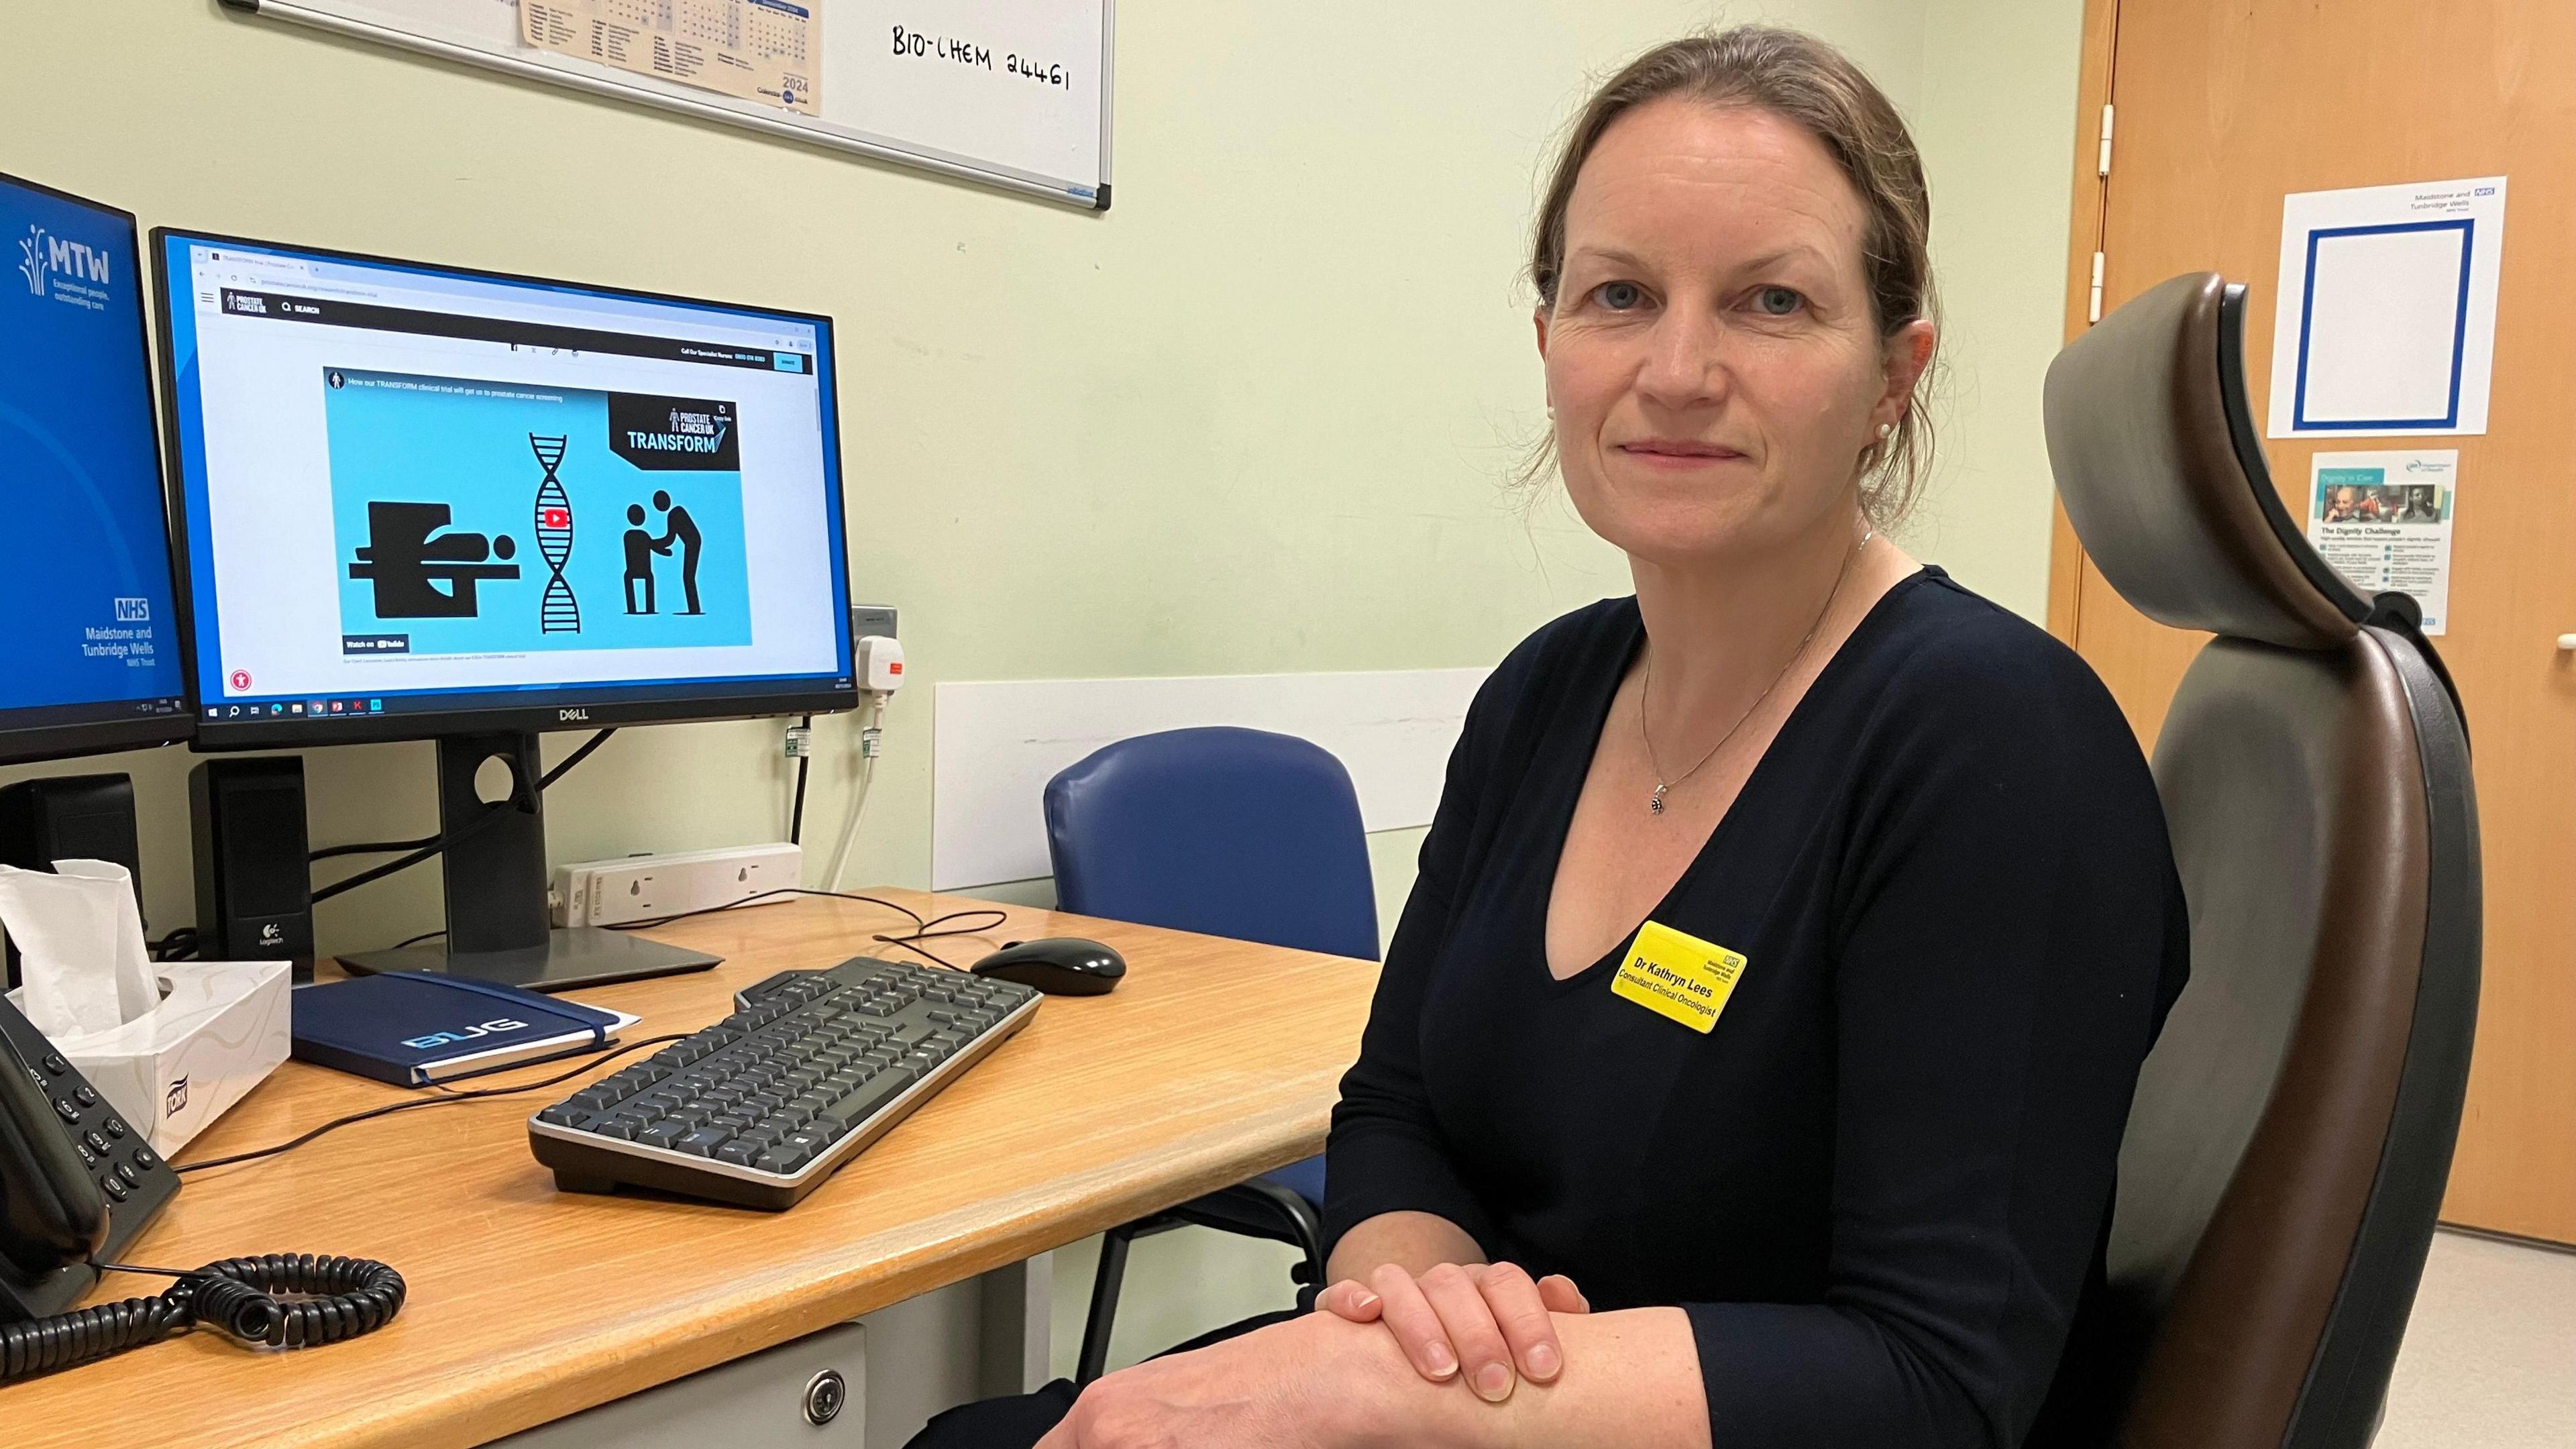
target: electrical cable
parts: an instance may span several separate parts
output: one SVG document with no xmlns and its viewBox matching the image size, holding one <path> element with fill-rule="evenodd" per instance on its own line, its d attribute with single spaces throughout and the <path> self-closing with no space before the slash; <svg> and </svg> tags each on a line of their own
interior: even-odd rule
<svg viewBox="0 0 2576 1449">
<path fill-rule="evenodd" d="M 335 1118 L 285 1143 L 187 1164 L 172 1164 L 174 1172 L 185 1174 L 276 1156 L 293 1150 L 344 1126 L 409 1110 L 510 1095 L 562 1084 L 610 1061 L 646 1048 L 686 1040 L 689 1034 L 679 1033 L 646 1038 L 585 1058 L 579 1066 L 558 1075 L 518 1085 L 486 1088 L 407 1100 Z"/>
<path fill-rule="evenodd" d="M 347 843 L 311 851 L 308 855 L 308 864 L 348 855 L 397 853 L 420 849 L 440 844 L 440 836 L 435 834 L 408 840 Z"/>
<path fill-rule="evenodd" d="M 801 716 L 797 729 L 805 732 L 805 752 L 798 755 L 790 822 L 789 843 L 801 845 L 801 827 L 806 801 L 808 775 L 811 758 L 810 733 L 813 717 L 810 713 Z"/>
<path fill-rule="evenodd" d="M 869 895 L 828 890 L 789 887 L 765 891 L 731 902 L 650 919 L 611 924 L 607 929 L 633 930 L 657 927 L 675 921 L 736 910 L 779 896 L 810 896 L 857 901 L 882 906 L 900 913 L 913 923 L 913 930 L 900 935 L 874 934 L 872 941 L 904 947 L 952 971 L 965 969 L 916 944 L 920 941 L 985 933 L 1009 919 L 1006 912 L 991 908 L 969 908 L 926 918 L 900 903 Z M 970 927 L 950 924 L 971 917 L 991 917 Z"/>
<path fill-rule="evenodd" d="M 308 862 L 344 855 L 410 851 L 396 860 L 363 870 L 314 890 L 310 898 L 315 904 L 424 862 L 499 822 L 509 811 L 519 808 L 512 800 L 486 806 L 482 814 L 456 830 L 413 841 L 370 842 L 328 847 L 309 856 Z M 585 759 L 617 732 L 614 726 L 596 731 L 591 737 L 537 781 L 536 790 L 542 792 Z"/>
<path fill-rule="evenodd" d="M 189 1272 L 94 1262 L 96 1269 L 160 1274 L 178 1279 L 168 1292 L 151 1298 L 134 1298 L 29 1322 L 0 1324 L 0 1384 L 104 1359 L 172 1336 L 199 1324 L 208 1324 L 243 1343 L 295 1349 L 338 1343 L 379 1329 L 399 1314 L 408 1292 L 402 1276 L 387 1264 L 365 1259 L 308 1255 L 271 1255 L 223 1260 Z M 276 1294 L 297 1295 L 282 1302 Z"/>
<path fill-rule="evenodd" d="M 870 798 L 877 760 L 881 748 L 882 722 L 886 706 L 886 696 L 881 692 L 871 692 L 871 720 L 862 728 L 860 740 L 862 760 L 857 795 L 826 876 L 826 889 L 839 891 Z"/>
</svg>

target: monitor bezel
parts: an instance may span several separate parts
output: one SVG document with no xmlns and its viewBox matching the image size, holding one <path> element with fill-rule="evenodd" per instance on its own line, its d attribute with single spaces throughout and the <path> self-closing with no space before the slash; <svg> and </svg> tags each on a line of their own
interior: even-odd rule
<svg viewBox="0 0 2576 1449">
<path fill-rule="evenodd" d="M 140 264 L 144 237 L 134 212 L 13 173 L 0 171 L 0 181 L 121 220 L 134 236 L 138 259 L 134 323 L 146 360 L 143 384 L 155 428 L 152 443 L 162 476 L 163 549 L 171 572 L 171 599 L 182 641 L 181 713 L 144 715 L 116 708 L 135 701 L 100 701 L 98 718 L 13 725 L 12 718 L 36 712 L 76 708 L 84 702 L 0 710 L 0 765 L 21 764 L 163 746 L 192 739 L 197 708 L 186 681 L 191 672 L 184 652 L 189 629 L 167 486 L 169 454 L 157 425 L 166 413 L 157 394 L 159 378 L 141 280 L 145 270 Z"/>
<path fill-rule="evenodd" d="M 179 429 L 176 365 L 171 326 L 173 294 L 167 270 L 169 238 L 431 272 L 484 281 L 571 289 L 620 298 L 771 315 L 818 324 L 818 350 L 832 379 L 822 398 L 829 429 L 827 460 L 834 490 L 841 490 L 842 465 L 836 322 L 829 314 L 388 256 L 163 225 L 149 230 L 157 340 L 157 371 L 167 445 L 163 450 L 165 488 L 192 750 L 199 753 L 427 739 L 474 734 L 529 733 L 634 724 L 683 723 L 844 712 L 857 707 L 855 643 L 849 617 L 848 507 L 845 495 L 832 510 L 842 601 L 835 623 L 844 657 L 852 661 L 851 687 L 624 701 L 569 702 L 470 709 L 434 709 L 331 717 L 318 726 L 308 717 L 286 716 L 236 722 L 199 719 L 207 703 L 200 695 L 189 511 Z"/>
</svg>

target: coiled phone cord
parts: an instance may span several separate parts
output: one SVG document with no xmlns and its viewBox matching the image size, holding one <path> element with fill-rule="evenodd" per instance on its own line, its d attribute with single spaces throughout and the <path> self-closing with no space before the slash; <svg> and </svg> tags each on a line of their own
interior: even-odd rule
<svg viewBox="0 0 2576 1449">
<path fill-rule="evenodd" d="M 242 1342 L 289 1348 L 315 1347 L 351 1339 L 386 1325 L 399 1313 L 406 1295 L 405 1281 L 393 1267 L 371 1260 L 317 1255 L 270 1255 L 223 1260 L 182 1275 L 167 1294 L 101 1305 L 32 1322 L 0 1324 L 0 1384 L 103 1359 L 172 1336 L 198 1323 L 210 1324 Z M 97 1264 L 126 1271 L 170 1272 Z M 283 1293 L 301 1296 L 283 1301 L 271 1295 Z"/>
</svg>

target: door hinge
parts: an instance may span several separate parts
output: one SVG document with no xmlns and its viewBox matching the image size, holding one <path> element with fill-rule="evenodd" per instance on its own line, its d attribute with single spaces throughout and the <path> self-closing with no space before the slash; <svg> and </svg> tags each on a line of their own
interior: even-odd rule
<svg viewBox="0 0 2576 1449">
<path fill-rule="evenodd" d="M 2103 108 L 2100 128 L 2097 173 L 2099 177 L 2107 178 L 2111 169 L 2114 117 L 2114 106 L 2106 102 Z"/>
<path fill-rule="evenodd" d="M 2098 250 L 2092 256 L 2088 319 L 2088 324 L 2100 322 L 2103 309 L 2104 253 Z"/>
</svg>

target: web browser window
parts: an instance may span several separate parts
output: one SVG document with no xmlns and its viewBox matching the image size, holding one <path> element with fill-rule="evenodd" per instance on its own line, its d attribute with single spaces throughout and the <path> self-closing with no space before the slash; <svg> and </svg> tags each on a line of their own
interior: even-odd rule
<svg viewBox="0 0 2576 1449">
<path fill-rule="evenodd" d="M 849 667 L 828 322 L 165 233 L 171 356 L 200 701 L 208 720 L 467 708 L 507 695 L 590 701 L 846 686 Z"/>
</svg>

